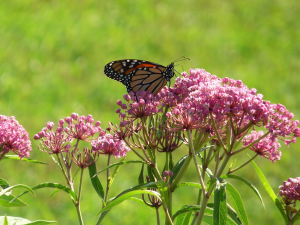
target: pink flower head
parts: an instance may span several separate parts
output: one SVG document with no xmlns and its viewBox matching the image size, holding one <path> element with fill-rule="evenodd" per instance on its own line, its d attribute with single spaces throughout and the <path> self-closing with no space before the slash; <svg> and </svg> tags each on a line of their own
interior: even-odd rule
<svg viewBox="0 0 300 225">
<path fill-rule="evenodd" d="M 273 162 L 277 160 L 280 160 L 281 156 L 281 151 L 277 150 L 280 148 L 280 144 L 277 139 L 273 140 L 271 135 L 270 134 L 265 137 L 250 147 L 251 150 L 257 153 L 257 154 L 266 158 Z M 242 143 L 244 144 L 243 147 L 248 145 L 254 142 L 264 135 L 264 131 L 252 131 L 251 134 L 247 135 L 243 138 Z"/>
<path fill-rule="evenodd" d="M 100 121 L 98 121 L 94 124 L 92 124 L 96 121 L 93 119 L 92 115 L 88 115 L 87 117 L 83 116 L 78 116 L 78 114 L 72 112 L 71 117 L 72 118 L 68 117 L 65 118 L 65 122 L 68 123 L 69 132 L 68 133 L 69 136 L 75 139 L 87 141 L 93 137 L 94 135 L 102 130 L 100 126 Z"/>
<path fill-rule="evenodd" d="M 283 185 L 279 186 L 280 191 L 279 194 L 282 198 L 285 204 L 288 205 L 295 204 L 297 203 L 295 202 L 300 200 L 300 177 L 295 177 L 297 178 L 289 178 L 288 181 L 285 181 L 284 180 Z"/>
<path fill-rule="evenodd" d="M 100 154 L 114 155 L 117 159 L 118 158 L 122 156 L 125 157 L 128 151 L 130 150 L 128 146 L 126 146 L 125 142 L 122 140 L 115 141 L 113 138 L 114 137 L 110 134 L 106 134 L 103 136 L 99 136 L 97 139 L 97 140 L 92 141 L 91 146 L 92 144 L 92 149 L 94 152 L 98 152 Z"/>
<path fill-rule="evenodd" d="M 3 146 L 2 150 L 0 153 L 0 159 L 1 159 L 3 155 L 7 153 L 11 150 L 16 154 L 18 154 L 21 159 L 24 157 L 29 157 L 29 151 L 33 150 L 32 149 L 30 139 L 29 141 L 29 136 L 27 132 L 22 125 L 20 125 L 18 121 L 13 116 L 11 117 L 0 115 L 0 146 L 4 145 Z"/>
<path fill-rule="evenodd" d="M 124 110 L 125 110 L 125 115 L 129 118 L 133 119 L 146 117 L 154 115 L 162 111 L 162 108 L 158 109 L 161 105 L 159 98 L 155 97 L 151 92 L 139 91 L 133 94 L 131 93 L 131 97 L 127 95 L 124 96 L 124 99 L 128 102 L 127 105 L 120 100 L 116 103 Z M 124 118 L 123 113 L 120 117 Z M 117 113 L 121 112 L 118 109 Z M 129 102 L 132 101 L 132 103 Z"/>
<path fill-rule="evenodd" d="M 69 152 L 71 145 L 70 145 L 73 141 L 75 139 L 86 141 L 90 141 L 96 133 L 101 133 L 102 129 L 100 127 L 100 121 L 95 121 L 91 115 L 86 116 L 80 116 L 76 113 L 72 113 L 70 117 L 66 117 L 64 120 L 60 119 L 58 123 L 58 126 L 54 132 L 54 128 L 53 130 L 54 122 L 48 122 L 46 127 L 42 129 L 39 133 L 33 136 L 35 140 L 41 139 L 40 146 L 37 147 L 42 151 L 46 152 L 50 154 L 57 154 L 63 152 Z M 64 128 L 65 121 L 67 126 Z"/>
</svg>

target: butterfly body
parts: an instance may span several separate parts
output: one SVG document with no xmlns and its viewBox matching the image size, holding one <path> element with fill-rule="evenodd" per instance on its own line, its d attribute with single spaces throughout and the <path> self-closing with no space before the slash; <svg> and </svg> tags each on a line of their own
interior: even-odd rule
<svg viewBox="0 0 300 225">
<path fill-rule="evenodd" d="M 104 73 L 110 78 L 119 81 L 125 85 L 128 93 L 131 91 L 135 92 L 140 91 L 149 91 L 156 95 L 171 79 L 174 75 L 174 63 L 172 63 L 166 67 L 156 63 L 149 62 L 149 61 L 129 59 L 124 59 L 111 62 L 106 65 L 104 69 Z"/>
</svg>

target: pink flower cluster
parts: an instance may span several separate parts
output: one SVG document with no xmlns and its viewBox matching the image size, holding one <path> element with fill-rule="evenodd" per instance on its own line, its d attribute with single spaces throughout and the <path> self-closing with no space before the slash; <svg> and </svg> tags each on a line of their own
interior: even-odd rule
<svg viewBox="0 0 300 225">
<path fill-rule="evenodd" d="M 263 100 L 262 94 L 257 94 L 255 89 L 250 89 L 239 80 L 224 78 L 218 78 L 202 69 L 190 70 L 190 74 L 186 73 L 182 73 L 182 77 L 177 78 L 173 89 L 169 91 L 169 95 L 164 92 L 164 101 L 167 102 L 173 101 L 173 105 L 176 100 L 174 96 L 181 96 L 181 99 L 177 98 L 178 102 L 171 110 L 173 115 L 180 117 L 189 118 L 190 121 L 198 121 L 198 123 L 209 122 L 211 113 L 218 127 L 223 128 L 228 122 L 231 116 L 232 124 L 235 124 L 237 132 L 247 126 L 253 125 L 267 128 L 271 134 L 273 141 L 278 138 L 283 139 L 287 145 L 291 142 L 295 143 L 300 134 L 299 120 L 292 121 L 294 115 L 287 110 L 282 104 L 272 104 L 268 101 Z"/>
<path fill-rule="evenodd" d="M 289 178 L 288 181 L 284 181 L 283 184 L 284 185 L 279 186 L 280 191 L 279 194 L 279 195 L 283 197 L 283 200 L 285 204 L 289 205 L 294 203 L 294 201 L 300 200 L 300 177 L 295 177 L 297 178 Z"/>
<path fill-rule="evenodd" d="M 255 152 L 259 155 L 264 157 L 268 159 L 273 162 L 277 160 L 280 160 L 281 154 L 282 156 L 281 151 L 278 150 L 281 146 L 277 139 L 273 140 L 273 139 L 269 133 L 268 135 L 253 145 L 248 149 L 250 149 Z M 252 131 L 251 134 L 245 136 L 242 141 L 244 147 L 254 142 L 264 135 L 264 131 Z"/>
<path fill-rule="evenodd" d="M 16 154 L 18 154 L 20 158 L 27 157 L 29 157 L 30 153 L 28 152 L 32 150 L 32 149 L 28 134 L 22 125 L 20 125 L 18 121 L 13 116 L 11 117 L 0 115 L 0 146 L 4 145 L 3 146 L 2 152 L 0 152 L 0 158 L 11 150 Z"/>
<path fill-rule="evenodd" d="M 125 157 L 127 153 L 130 149 L 123 140 L 115 140 L 111 134 L 106 134 L 98 137 L 97 140 L 92 141 L 91 146 L 92 144 L 92 150 L 101 154 L 113 155 L 117 158 L 121 157 L 121 156 Z"/>
<path fill-rule="evenodd" d="M 124 121 L 121 125 L 125 125 L 128 121 L 125 120 L 125 116 L 127 120 L 134 120 L 134 119 L 146 117 L 154 115 L 162 111 L 161 103 L 157 97 L 152 95 L 150 92 L 140 91 L 142 92 L 135 92 L 137 93 L 130 92 L 130 95 L 124 95 L 123 97 L 127 104 L 122 102 L 121 100 L 118 100 L 117 103 L 121 108 L 120 108 L 115 112 L 119 113 L 120 118 Z M 126 112 L 125 113 L 121 113 L 121 109 L 122 109 Z"/>
<path fill-rule="evenodd" d="M 64 119 L 59 119 L 58 126 L 55 131 L 53 130 L 54 124 L 53 122 L 47 122 L 46 126 L 41 131 L 34 135 L 35 140 L 41 139 L 41 146 L 42 147 L 38 146 L 40 150 L 47 152 L 51 154 L 56 154 L 62 152 L 68 152 L 71 147 L 70 144 L 74 139 L 86 141 L 90 141 L 95 134 L 98 133 L 103 136 L 106 132 L 102 130 L 100 126 L 100 121 L 95 122 L 95 121 L 91 115 L 86 116 L 79 116 L 75 113 L 71 113 L 71 117 L 67 117 Z M 67 126 L 65 128 L 64 126 L 66 122 Z"/>
</svg>

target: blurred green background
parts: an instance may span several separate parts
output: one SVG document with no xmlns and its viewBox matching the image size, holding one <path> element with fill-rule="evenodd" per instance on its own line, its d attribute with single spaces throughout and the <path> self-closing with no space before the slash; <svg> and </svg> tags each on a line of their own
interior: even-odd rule
<svg viewBox="0 0 300 225">
<path fill-rule="evenodd" d="M 114 112 L 118 108 L 115 102 L 127 91 L 123 85 L 106 77 L 103 72 L 105 64 L 113 60 L 129 58 L 148 60 L 165 65 L 182 56 L 190 57 L 191 61 L 182 61 L 176 69 L 181 72 L 190 68 L 202 68 L 220 77 L 228 77 L 241 80 L 250 88 L 255 88 L 273 103 L 282 103 L 295 114 L 296 119 L 300 117 L 300 106 L 297 100 L 300 96 L 300 18 L 300 4 L 298 0 L 209 1 L 199 0 L 146 1 L 130 0 L 109 1 L 83 0 L 14 0 L 0 2 L 0 61 L 1 99 L 0 104 L 1 114 L 15 117 L 27 130 L 32 138 L 49 121 L 57 122 L 74 112 L 83 115 L 92 114 L 96 120 L 101 120 L 103 128 L 107 127 L 107 121 L 117 122 L 118 118 Z M 56 220 L 60 224 L 78 224 L 75 209 L 68 196 L 60 192 L 49 199 L 52 189 L 36 190 L 36 197 L 27 194 L 21 198 L 30 206 L 18 208 L 0 208 L 0 215 L 20 216 L 32 220 Z M 19 183 L 31 186 L 44 182 L 56 182 L 65 184 L 63 177 L 48 155 L 39 151 L 36 146 L 38 142 L 32 139 L 33 150 L 30 157 L 48 163 L 47 166 L 7 160 L 1 161 L 0 177 L 5 179 L 12 185 Z M 266 212 L 256 196 L 243 185 L 237 186 L 244 200 L 250 223 L 263 224 L 283 224 L 282 218 L 259 182 L 253 168 L 249 167 L 238 173 L 253 182 L 261 192 L 266 205 Z M 299 143 L 287 147 L 282 145 L 282 160 L 273 164 L 261 157 L 255 160 L 265 174 L 274 190 L 278 193 L 278 186 L 290 177 L 299 177 Z M 109 212 L 102 224 L 155 224 L 155 212 L 133 202 L 124 202 Z M 82 207 L 83 216 L 86 224 L 96 224 L 95 214 L 101 209 L 101 202 L 91 187 L 87 172 L 85 174 Z M 136 165 L 125 165 L 118 175 L 111 190 L 111 198 L 122 190 L 136 184 L 140 168 Z M 175 210 L 186 204 L 194 204 L 197 190 L 190 188 L 176 190 L 174 198 Z M 102 157 L 97 163 L 98 169 L 105 165 L 106 158 Z M 197 181 L 194 171 L 189 171 L 188 178 Z M 178 158 L 185 152 L 179 150 Z"/>
</svg>

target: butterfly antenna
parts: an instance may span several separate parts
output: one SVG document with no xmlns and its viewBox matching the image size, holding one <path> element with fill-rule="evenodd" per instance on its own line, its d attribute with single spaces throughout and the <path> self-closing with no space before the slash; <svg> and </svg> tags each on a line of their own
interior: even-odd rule
<svg viewBox="0 0 300 225">
<path fill-rule="evenodd" d="M 173 62 L 177 62 L 185 60 L 190 60 L 190 58 L 185 58 L 187 57 L 183 56 L 179 58 L 173 61 Z"/>
</svg>

